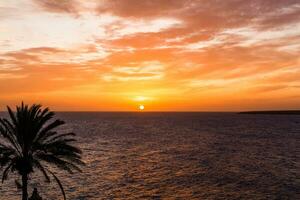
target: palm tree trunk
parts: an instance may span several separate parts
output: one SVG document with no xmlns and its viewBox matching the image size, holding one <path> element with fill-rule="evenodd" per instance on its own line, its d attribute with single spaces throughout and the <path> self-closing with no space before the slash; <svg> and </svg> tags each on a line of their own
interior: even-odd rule
<svg viewBox="0 0 300 200">
<path fill-rule="evenodd" d="M 28 182 L 28 178 L 27 173 L 26 175 L 22 175 L 22 200 L 28 200 L 28 193 L 27 188 Z"/>
</svg>

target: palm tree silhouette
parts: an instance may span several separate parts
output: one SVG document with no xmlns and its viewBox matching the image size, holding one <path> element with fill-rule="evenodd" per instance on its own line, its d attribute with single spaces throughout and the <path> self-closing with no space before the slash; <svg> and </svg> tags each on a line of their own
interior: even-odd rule
<svg viewBox="0 0 300 200">
<path fill-rule="evenodd" d="M 2 118 L 0 118 L 0 169 L 3 169 L 2 184 L 8 177 L 9 173 L 17 172 L 21 176 L 22 182 L 21 186 L 22 188 L 22 200 L 27 200 L 28 196 L 27 187 L 30 174 L 34 172 L 35 169 L 40 171 L 44 176 L 47 182 L 50 182 L 50 177 L 52 176 L 59 186 L 63 195 L 64 199 L 67 199 L 61 182 L 52 170 L 57 169 L 65 170 L 70 173 L 77 171 L 81 172 L 80 165 L 85 165 L 81 159 L 81 150 L 73 146 L 75 133 L 58 133 L 55 129 L 66 122 L 59 120 L 51 120 L 54 116 L 54 112 L 50 112 L 48 108 L 42 109 L 42 106 L 34 104 L 30 107 L 22 102 L 21 106 L 16 106 L 16 112 L 13 112 L 11 108 L 7 106 L 7 108 L 10 120 Z"/>
</svg>

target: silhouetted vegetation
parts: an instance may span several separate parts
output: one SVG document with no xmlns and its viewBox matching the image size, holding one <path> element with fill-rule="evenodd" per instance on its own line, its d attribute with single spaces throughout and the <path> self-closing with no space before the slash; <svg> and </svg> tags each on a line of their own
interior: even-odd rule
<svg viewBox="0 0 300 200">
<path fill-rule="evenodd" d="M 59 133 L 55 130 L 66 122 L 57 119 L 52 121 L 55 112 L 50 112 L 48 108 L 43 109 L 41 105 L 35 105 L 29 106 L 22 103 L 21 106 L 16 106 L 16 113 L 9 107 L 7 107 L 9 118 L 10 119 L 0 118 L 0 168 L 3 172 L 2 179 L 2 183 L 8 178 L 9 173 L 17 173 L 21 178 L 21 184 L 17 179 L 16 182 L 22 189 L 22 200 L 28 200 L 28 194 L 27 187 L 30 174 L 37 170 L 39 170 L 44 176 L 46 181 L 50 182 L 52 177 L 58 183 L 65 200 L 66 196 L 62 185 L 55 173 L 55 169 L 64 170 L 70 173 L 82 170 L 78 167 L 84 164 L 81 159 L 81 150 L 76 147 L 72 144 L 76 140 L 74 139 L 75 133 Z"/>
</svg>

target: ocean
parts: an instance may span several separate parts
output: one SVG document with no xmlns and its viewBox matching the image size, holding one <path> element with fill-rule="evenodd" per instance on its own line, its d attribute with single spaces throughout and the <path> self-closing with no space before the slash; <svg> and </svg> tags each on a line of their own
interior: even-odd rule
<svg viewBox="0 0 300 200">
<path fill-rule="evenodd" d="M 59 176 L 65 188 L 68 199 L 73 200 L 124 199 L 166 199 L 170 200 L 211 199 L 300 199 L 300 115 L 253 115 L 230 113 L 157 113 L 138 112 L 126 113 L 75 112 L 57 113 L 57 117 L 67 122 L 60 131 L 77 133 L 78 145 L 83 151 L 83 158 L 86 163 L 82 173 L 69 174 L 58 172 Z M 40 174 L 31 175 L 29 194 L 31 194 L 32 188 L 37 186 L 44 200 L 52 200 L 63 199 L 58 187 L 54 182 L 50 184 L 44 182 Z M 13 183 L 16 177 L 12 176 L 0 188 L 0 200 L 7 200 L 21 199 L 20 194 Z"/>
</svg>

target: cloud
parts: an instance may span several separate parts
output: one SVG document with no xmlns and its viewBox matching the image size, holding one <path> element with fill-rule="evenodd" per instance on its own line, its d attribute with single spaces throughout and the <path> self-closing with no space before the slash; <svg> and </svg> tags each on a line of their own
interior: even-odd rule
<svg viewBox="0 0 300 200">
<path fill-rule="evenodd" d="M 176 10 L 179 10 L 186 5 L 188 5 L 191 1 L 169 0 L 142 0 L 144 1 L 136 0 L 116 0 L 112 1 L 108 0 L 104 0 L 99 4 L 98 8 L 98 12 L 101 13 L 105 12 L 114 14 L 122 17 L 141 18 L 149 18 L 165 16 L 172 13 L 176 12 Z"/>
<path fill-rule="evenodd" d="M 78 1 L 74 0 L 35 0 L 33 1 L 43 9 L 49 12 L 66 13 L 70 13 L 77 14 L 78 12 L 78 7 L 77 9 L 78 3 Z"/>
<path fill-rule="evenodd" d="M 273 11 L 269 12 L 265 17 L 258 19 L 257 20 L 257 24 L 258 22 L 260 28 L 267 29 L 271 28 L 278 26 L 283 26 L 285 25 L 299 22 L 300 18 L 300 5 L 299 1 L 298 3 L 294 1 L 295 2 L 291 2 L 286 6 L 279 7 Z"/>
<path fill-rule="evenodd" d="M 265 93 L 276 92 L 280 90 L 282 90 L 290 87 L 288 85 L 284 85 L 276 84 L 274 85 L 265 85 L 255 86 L 254 88 L 250 88 L 250 90 L 248 91 L 259 93 Z"/>
<path fill-rule="evenodd" d="M 200 41 L 195 43 L 191 43 L 182 47 L 183 48 L 187 49 L 185 50 L 192 50 L 190 51 L 199 50 L 206 48 L 212 47 L 217 45 L 224 44 L 224 40 L 220 37 L 216 37 L 210 40 Z"/>
<path fill-rule="evenodd" d="M 116 25 L 113 26 L 113 29 L 111 29 L 110 34 L 113 38 L 119 38 L 128 35 L 143 33 L 154 33 L 161 32 L 161 31 L 169 29 L 169 28 L 178 26 L 182 23 L 180 21 L 175 19 L 169 18 L 157 18 L 159 19 L 147 20 L 127 20 L 121 21 Z"/>
<path fill-rule="evenodd" d="M 300 23 L 296 23 L 294 24 L 290 24 L 285 26 L 277 27 L 267 30 L 258 30 L 250 27 L 246 27 L 234 29 L 227 29 L 220 33 L 220 35 L 228 35 L 228 37 L 232 36 L 236 36 L 240 38 L 238 45 L 243 46 L 250 46 L 260 44 L 276 43 L 279 39 L 295 37 L 295 36 L 299 36 Z"/>
<path fill-rule="evenodd" d="M 160 62 L 156 61 L 147 61 L 149 62 L 135 63 L 129 63 L 129 66 L 114 67 L 112 71 L 112 72 L 106 74 L 102 76 L 103 80 L 108 81 L 115 81 L 113 80 L 120 81 L 139 81 L 154 80 L 162 78 L 164 75 L 164 67 Z"/>
<path fill-rule="evenodd" d="M 1 73 L 0 71 L 0 81 L 6 80 L 10 80 L 13 79 L 11 80 L 18 79 L 23 79 L 28 77 L 29 76 L 25 74 L 21 74 L 7 73 Z"/>
<path fill-rule="evenodd" d="M 5 54 L 4 55 L 4 56 L 15 59 L 16 60 L 21 60 L 29 62 L 32 61 L 32 62 L 36 62 L 40 61 L 39 57 L 36 55 L 29 54 L 25 52 L 10 52 Z"/>
<path fill-rule="evenodd" d="M 112 1 L 106 0 L 108 1 L 102 1 L 99 5 L 99 13 L 107 12 L 118 16 L 132 18 L 154 18 L 163 16 L 176 17 L 185 21 L 187 25 L 192 26 L 197 29 L 202 28 L 216 28 L 240 26 L 246 23 L 256 22 L 259 21 L 265 25 L 275 23 L 278 25 L 278 18 L 275 18 L 271 15 L 275 12 L 276 17 L 280 15 L 283 23 L 288 23 L 296 17 L 289 14 L 296 12 L 300 2 L 296 0 L 280 0 L 276 1 L 270 0 L 254 0 L 250 1 L 236 0 L 229 0 L 225 1 L 219 0 L 208 1 L 204 0 L 190 0 L 186 1 L 178 0 L 146 0 L 142 1 L 136 0 L 118 0 Z"/>
</svg>

